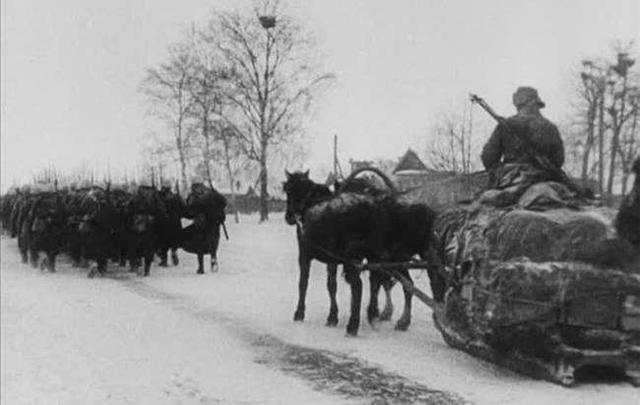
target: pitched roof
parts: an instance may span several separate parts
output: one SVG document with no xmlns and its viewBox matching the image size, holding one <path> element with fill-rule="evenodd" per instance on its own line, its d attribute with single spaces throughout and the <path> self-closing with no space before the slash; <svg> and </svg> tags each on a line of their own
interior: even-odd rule
<svg viewBox="0 0 640 405">
<path fill-rule="evenodd" d="M 409 148 L 405 154 L 400 160 L 397 166 L 393 171 L 393 173 L 404 171 L 428 171 L 427 167 L 424 164 L 418 156 L 416 152 Z"/>
</svg>

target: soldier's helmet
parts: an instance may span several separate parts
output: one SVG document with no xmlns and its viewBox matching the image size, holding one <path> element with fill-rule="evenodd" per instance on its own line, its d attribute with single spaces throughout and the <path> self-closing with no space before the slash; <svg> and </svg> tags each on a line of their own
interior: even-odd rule
<svg viewBox="0 0 640 405">
<path fill-rule="evenodd" d="M 539 108 L 544 108 L 545 104 L 540 98 L 536 89 L 532 87 L 519 87 L 513 95 L 513 102 L 514 106 L 518 109 L 534 101 Z"/>
<path fill-rule="evenodd" d="M 191 191 L 194 192 L 202 191 L 206 188 L 205 184 L 204 179 L 202 176 L 196 175 L 191 177 Z"/>
<path fill-rule="evenodd" d="M 207 188 L 204 183 L 200 182 L 193 182 L 191 185 L 191 191 L 195 193 L 198 193 L 206 191 Z"/>
</svg>

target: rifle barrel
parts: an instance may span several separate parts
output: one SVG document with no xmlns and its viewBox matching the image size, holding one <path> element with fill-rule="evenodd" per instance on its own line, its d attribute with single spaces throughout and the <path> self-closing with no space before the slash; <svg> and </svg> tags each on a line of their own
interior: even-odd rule
<svg viewBox="0 0 640 405">
<path fill-rule="evenodd" d="M 476 103 L 477 104 L 481 107 L 493 118 L 499 123 L 504 122 L 505 118 L 497 114 L 488 104 L 484 99 L 474 94 L 470 94 L 470 99 L 472 103 Z"/>
</svg>

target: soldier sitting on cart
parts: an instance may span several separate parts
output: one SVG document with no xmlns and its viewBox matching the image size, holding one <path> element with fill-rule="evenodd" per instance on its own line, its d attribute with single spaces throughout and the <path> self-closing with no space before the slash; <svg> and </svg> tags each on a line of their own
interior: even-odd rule
<svg viewBox="0 0 640 405">
<path fill-rule="evenodd" d="M 482 195 L 481 202 L 499 206 L 515 204 L 525 192 L 534 184 L 545 182 L 553 182 L 544 190 L 538 190 L 537 193 L 545 194 L 544 201 L 562 204 L 582 194 L 578 187 L 572 183 L 562 169 L 565 157 L 563 142 L 556 126 L 539 112 L 546 105 L 540 98 L 536 89 L 531 87 L 519 87 L 513 95 L 513 103 L 518 113 L 508 118 L 499 117 L 478 97 L 472 95 L 472 100 L 478 102 L 497 120 L 498 124 L 483 149 L 481 156 L 482 161 L 489 174 L 489 190 Z"/>
</svg>

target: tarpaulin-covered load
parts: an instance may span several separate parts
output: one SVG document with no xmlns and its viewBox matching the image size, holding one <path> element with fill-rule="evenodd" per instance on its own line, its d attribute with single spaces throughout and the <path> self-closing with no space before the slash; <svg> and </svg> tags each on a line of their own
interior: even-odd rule
<svg viewBox="0 0 640 405">
<path fill-rule="evenodd" d="M 549 201 L 536 197 L 550 195 L 544 192 L 533 197 L 538 202 L 527 209 L 522 208 L 523 194 L 518 204 L 504 208 L 478 203 L 449 210 L 440 216 L 435 227 L 438 255 L 442 263 L 441 272 L 447 275 L 447 289 L 444 305 L 433 314 L 436 324 L 449 344 L 473 354 L 531 375 L 567 385 L 574 384 L 576 370 L 589 366 L 603 366 L 625 371 L 634 384 L 640 383 L 640 269 L 618 268 L 590 262 L 595 252 L 616 235 L 612 223 L 616 211 L 610 209 L 588 206 L 570 208 L 560 201 L 550 204 L 562 207 L 533 212 Z"/>
<path fill-rule="evenodd" d="M 616 211 L 607 208 L 585 207 L 579 210 L 565 208 L 542 211 L 534 211 L 523 209 L 506 210 L 482 205 L 475 205 L 445 213 L 440 221 L 441 231 L 455 232 L 455 238 L 439 238 L 447 243 L 446 250 L 449 254 L 455 253 L 456 257 L 449 260 L 457 260 L 461 264 L 466 261 L 485 259 L 505 261 L 514 258 L 525 257 L 534 262 L 574 260 L 588 260 L 590 253 L 602 246 L 603 241 L 615 237 L 615 232 L 611 224 Z"/>
</svg>

